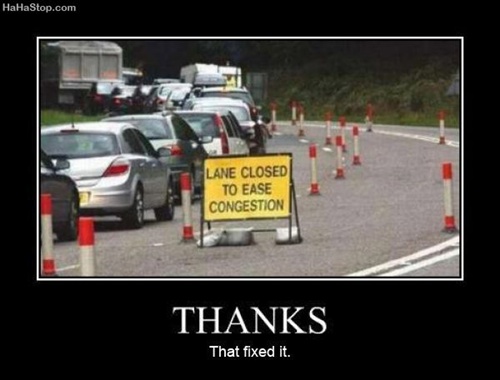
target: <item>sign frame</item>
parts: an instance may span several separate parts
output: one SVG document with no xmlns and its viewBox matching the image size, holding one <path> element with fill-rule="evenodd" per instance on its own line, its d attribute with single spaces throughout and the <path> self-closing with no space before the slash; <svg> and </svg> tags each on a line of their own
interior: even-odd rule
<svg viewBox="0 0 500 380">
<path fill-rule="evenodd" d="M 289 242 L 292 243 L 292 233 L 293 215 L 295 214 L 296 225 L 298 234 L 298 241 L 301 242 L 300 228 L 297 205 L 296 195 L 293 177 L 293 157 L 292 153 L 271 153 L 267 154 L 247 155 L 231 155 L 211 156 L 203 161 L 203 173 L 201 187 L 200 222 L 200 248 L 204 248 L 203 237 L 204 239 L 204 223 L 206 222 L 210 231 L 212 222 L 228 222 L 254 220 L 279 220 L 288 219 L 289 238 Z M 277 217 L 257 217 L 234 219 L 236 218 L 211 220 L 205 220 L 205 204 L 206 200 L 205 191 L 205 177 L 206 161 L 207 159 L 212 160 L 234 158 L 274 157 L 281 156 L 279 157 L 288 156 L 290 161 L 289 167 L 288 196 L 289 200 L 288 215 Z M 274 229 L 256 230 L 256 232 L 274 231 Z"/>
</svg>

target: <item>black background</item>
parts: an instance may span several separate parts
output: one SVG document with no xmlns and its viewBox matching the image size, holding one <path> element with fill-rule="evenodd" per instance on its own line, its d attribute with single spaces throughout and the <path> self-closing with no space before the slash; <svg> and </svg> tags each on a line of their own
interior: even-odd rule
<svg viewBox="0 0 500 380">
<path fill-rule="evenodd" d="M 424 370 L 431 364 L 446 371 L 454 365 L 443 358 L 458 356 L 469 333 L 467 312 L 474 310 L 470 289 L 473 258 L 467 256 L 466 281 L 157 281 L 71 281 L 37 282 L 35 277 L 36 233 L 36 130 L 36 36 L 100 36 L 173 35 L 175 30 L 197 35 L 268 35 L 333 35 L 398 36 L 423 35 L 419 30 L 412 30 L 407 15 L 384 17 L 366 9 L 330 13 L 321 21 L 317 17 L 320 10 L 316 9 L 308 16 L 303 8 L 294 7 L 292 16 L 272 16 L 265 10 L 245 13 L 245 18 L 208 9 L 194 12 L 200 17 L 187 17 L 185 12 L 168 8 L 161 11 L 152 4 L 121 5 L 124 15 L 116 14 L 116 5 L 74 3 L 80 10 L 75 14 L 0 14 L 0 23 L 11 32 L 4 34 L 2 50 L 13 54 L 2 54 L 3 77 L 10 83 L 4 84 L 9 90 L 8 112 L 18 121 L 7 128 L 12 144 L 22 135 L 23 143 L 18 149 L 25 171 L 16 163 L 10 180 L 15 186 L 15 199 L 23 199 L 12 218 L 12 225 L 25 231 L 16 238 L 14 254 L 21 261 L 14 274 L 23 274 L 22 286 L 8 291 L 12 314 L 22 325 L 15 331 L 43 363 L 38 369 L 45 373 L 63 372 L 69 374 L 137 373 L 143 377 L 158 369 L 163 377 L 170 376 L 170 368 L 182 369 L 188 375 L 208 364 L 246 364 L 256 369 L 265 364 L 287 369 L 294 363 L 310 373 L 326 367 L 333 376 L 342 368 L 354 375 L 363 372 L 385 374 L 398 365 L 406 366 L 408 376 Z M 327 311 L 328 331 L 321 335 L 178 335 L 179 323 L 171 317 L 173 306 L 222 306 L 228 308 L 254 306 L 325 306 Z M 291 359 L 211 359 L 207 346 L 220 343 L 225 346 L 250 344 L 256 346 L 287 345 Z M 449 28 L 454 16 L 448 12 L 444 17 L 437 11 L 412 14 L 414 23 L 426 23 L 426 35 L 462 35 L 463 31 Z M 341 23 L 342 15 L 357 21 Z M 315 25 L 304 28 L 304 19 Z M 180 20 L 180 26 L 172 26 L 173 19 Z M 206 372 L 211 377 L 223 372 Z M 208 19 L 210 29 L 203 23 Z"/>
</svg>

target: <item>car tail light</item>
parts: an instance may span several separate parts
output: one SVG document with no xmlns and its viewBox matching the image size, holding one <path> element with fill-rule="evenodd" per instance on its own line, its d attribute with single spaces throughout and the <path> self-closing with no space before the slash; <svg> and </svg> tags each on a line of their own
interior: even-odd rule
<svg viewBox="0 0 500 380">
<path fill-rule="evenodd" d="M 115 160 L 115 161 L 111 163 L 109 167 L 106 170 L 103 175 L 103 177 L 117 176 L 126 174 L 129 171 L 130 167 L 130 162 L 126 160 Z"/>
<path fill-rule="evenodd" d="M 159 105 L 164 103 L 164 99 L 163 101 L 161 98 L 157 98 L 159 99 L 156 99 L 156 103 Z"/>
<path fill-rule="evenodd" d="M 114 104 L 119 105 L 121 102 L 121 100 L 117 98 L 116 98 L 113 100 Z"/>
<path fill-rule="evenodd" d="M 227 134 L 225 130 L 223 122 L 221 117 L 217 113 L 215 123 L 218 128 L 219 128 L 221 141 L 222 150 L 222 154 L 229 154 L 229 143 Z"/>
<path fill-rule="evenodd" d="M 99 102 L 103 101 L 102 100 L 102 96 L 100 95 L 94 95 L 94 101 Z"/>
<path fill-rule="evenodd" d="M 171 152 L 171 156 L 182 156 L 183 152 L 181 147 L 177 145 L 172 145 L 170 146 L 166 146 L 170 151 Z"/>
</svg>

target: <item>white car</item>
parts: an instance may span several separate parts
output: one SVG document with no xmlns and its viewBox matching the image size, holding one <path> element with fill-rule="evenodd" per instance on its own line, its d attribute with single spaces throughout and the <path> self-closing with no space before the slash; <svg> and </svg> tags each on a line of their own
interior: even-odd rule
<svg viewBox="0 0 500 380">
<path fill-rule="evenodd" d="M 177 111 L 176 114 L 183 118 L 201 138 L 205 136 L 211 136 L 213 139 L 211 143 L 204 144 L 204 148 L 210 156 L 227 154 L 242 155 L 249 155 L 249 147 L 246 135 L 237 122 L 234 122 L 228 111 L 217 112 L 211 111 Z"/>
</svg>

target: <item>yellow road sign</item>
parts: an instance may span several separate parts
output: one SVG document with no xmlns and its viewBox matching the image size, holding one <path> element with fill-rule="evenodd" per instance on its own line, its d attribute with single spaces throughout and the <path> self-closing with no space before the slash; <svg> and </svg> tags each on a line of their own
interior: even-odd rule
<svg viewBox="0 0 500 380">
<path fill-rule="evenodd" d="M 205 221 L 280 218 L 288 218 L 291 214 L 291 205 L 290 201 L 291 187 L 292 158 L 291 154 L 275 154 L 277 155 L 220 157 L 211 157 L 206 159 L 204 165 L 204 180 L 203 209 Z"/>
</svg>

